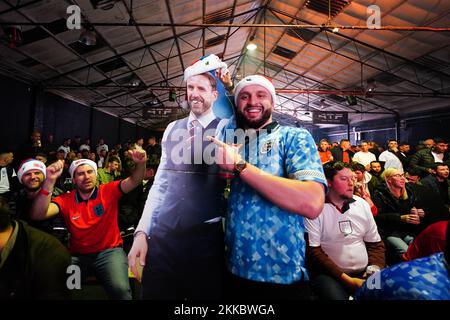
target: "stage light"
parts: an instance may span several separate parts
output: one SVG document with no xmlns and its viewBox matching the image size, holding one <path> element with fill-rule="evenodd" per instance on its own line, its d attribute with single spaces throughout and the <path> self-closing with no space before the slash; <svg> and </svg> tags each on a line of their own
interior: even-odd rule
<svg viewBox="0 0 450 320">
<path fill-rule="evenodd" d="M 247 50 L 252 51 L 256 50 L 257 48 L 257 46 L 255 42 L 254 43 L 254 38 L 252 35 L 250 38 L 249 44 L 248 42 L 246 49 L 247 47 Z"/>
<path fill-rule="evenodd" d="M 78 41 L 87 46 L 95 46 L 97 43 L 96 35 L 92 27 L 86 27 L 82 32 Z"/>
</svg>

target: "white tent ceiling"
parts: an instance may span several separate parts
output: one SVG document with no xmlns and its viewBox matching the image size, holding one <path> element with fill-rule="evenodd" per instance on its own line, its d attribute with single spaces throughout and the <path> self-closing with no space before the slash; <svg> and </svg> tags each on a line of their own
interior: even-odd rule
<svg viewBox="0 0 450 320">
<path fill-rule="evenodd" d="M 387 117 L 397 114 L 403 116 L 414 112 L 442 110 L 450 107 L 450 31 L 418 31 L 419 27 L 450 28 L 450 0 L 284 0 L 280 1 L 216 0 L 24 0 L 2 0 L 0 4 L 0 22 L 3 29 L 8 28 L 7 23 L 22 26 L 23 44 L 15 48 L 0 45 L 0 73 L 28 82 L 149 128 L 161 128 L 183 112 L 180 105 L 184 98 L 182 77 L 184 68 L 204 55 L 214 53 L 227 62 L 235 78 L 255 73 L 265 74 L 273 78 L 280 97 L 276 110 L 278 117 L 289 123 L 311 121 L 311 111 L 348 111 L 351 122 Z M 76 4 L 81 8 L 82 23 L 91 23 L 97 36 L 97 46 L 88 47 L 78 42 L 82 30 L 68 30 L 66 26 L 67 6 Z M 365 26 L 369 15 L 367 7 L 376 4 L 380 9 L 382 30 L 340 28 L 338 32 L 333 32 L 331 26 Z M 148 119 L 143 118 L 142 109 L 146 104 L 164 111 Z M 244 48 L 253 35 L 259 49 L 251 53 Z M 366 94 L 367 84 L 374 79 L 376 86 L 374 93 Z M 357 104 L 350 106 L 345 98 L 352 93 L 357 97 Z M 169 88 L 177 91 L 177 101 L 169 102 Z M 93 7 L 96 3 L 113 5 L 109 10 Z M 404 27 L 416 27 L 409 31 Z"/>
</svg>

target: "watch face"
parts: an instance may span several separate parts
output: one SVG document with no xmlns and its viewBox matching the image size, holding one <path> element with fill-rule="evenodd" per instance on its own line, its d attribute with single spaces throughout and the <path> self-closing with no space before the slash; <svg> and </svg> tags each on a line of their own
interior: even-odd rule
<svg viewBox="0 0 450 320">
<path fill-rule="evenodd" d="M 239 172 L 240 173 L 246 166 L 246 162 L 243 160 L 240 161 L 235 164 L 235 170 Z"/>
</svg>

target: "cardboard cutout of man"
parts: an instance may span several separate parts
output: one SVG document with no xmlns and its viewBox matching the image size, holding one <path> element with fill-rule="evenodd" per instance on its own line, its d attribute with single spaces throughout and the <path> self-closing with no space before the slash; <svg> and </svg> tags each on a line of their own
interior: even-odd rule
<svg viewBox="0 0 450 320">
<path fill-rule="evenodd" d="M 213 75 L 215 69 L 223 69 L 224 65 L 217 57 L 210 55 L 187 68 L 185 72 L 187 95 L 187 102 L 190 108 L 189 116 L 170 123 L 164 133 L 162 141 L 162 155 L 154 183 L 149 193 L 141 219 L 136 229 L 134 243 L 128 257 L 131 270 L 140 279 L 139 268 L 143 265 L 142 286 L 143 299 L 217 299 L 221 297 L 224 265 L 224 248 L 222 223 L 224 180 L 219 177 L 219 167 L 214 164 L 214 153 L 208 154 L 207 150 L 214 150 L 214 145 L 206 139 L 206 135 L 214 135 L 228 120 L 220 120 L 212 111 L 219 94 L 217 88 L 218 82 Z"/>
</svg>

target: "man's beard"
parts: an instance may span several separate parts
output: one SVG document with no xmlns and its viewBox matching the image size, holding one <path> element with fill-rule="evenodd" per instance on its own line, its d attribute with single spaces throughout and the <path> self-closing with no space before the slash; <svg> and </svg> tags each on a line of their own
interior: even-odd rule
<svg viewBox="0 0 450 320">
<path fill-rule="evenodd" d="M 194 112 L 191 105 L 191 101 L 189 99 L 188 102 L 189 108 L 196 116 L 200 116 L 204 114 L 205 112 L 211 108 L 211 104 L 208 103 L 210 102 L 205 102 L 205 100 L 203 99 L 200 100 L 202 104 L 202 109 L 199 111 L 197 110 Z M 192 98 L 191 100 L 193 100 Z"/>
<path fill-rule="evenodd" d="M 270 119 L 271 115 L 271 110 L 269 109 L 265 109 L 262 114 L 261 118 L 260 119 L 252 120 L 247 119 L 238 109 L 236 112 L 236 119 L 237 127 L 245 129 L 245 128 L 258 129 L 260 128 Z M 244 111 L 245 113 L 245 109 L 244 107 Z"/>
<path fill-rule="evenodd" d="M 349 200 L 353 198 L 353 195 L 346 196 L 348 195 L 345 194 L 341 194 L 339 195 L 342 200 Z"/>
</svg>

